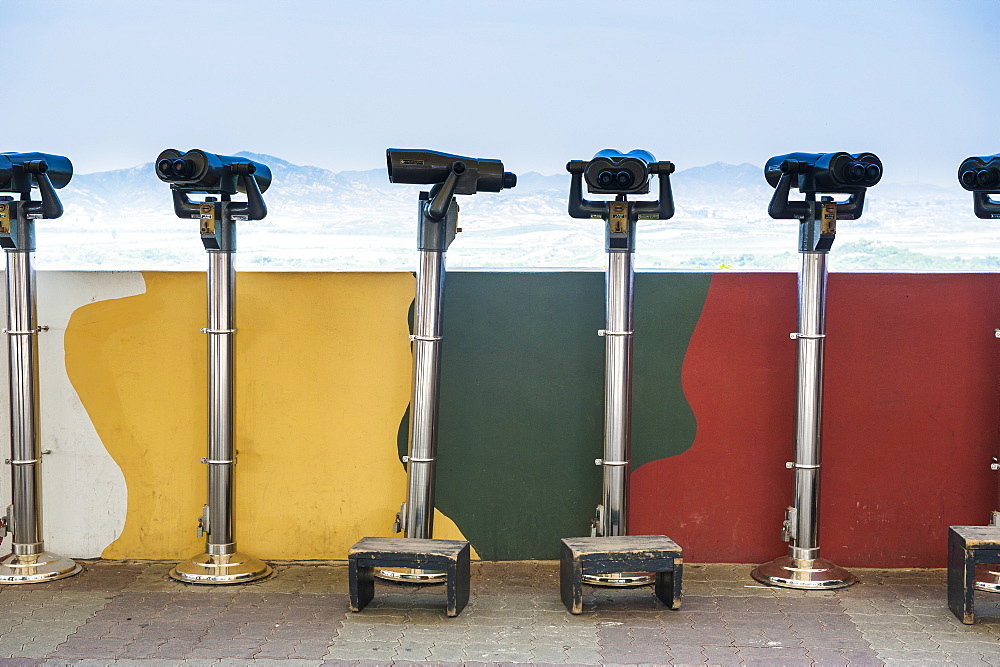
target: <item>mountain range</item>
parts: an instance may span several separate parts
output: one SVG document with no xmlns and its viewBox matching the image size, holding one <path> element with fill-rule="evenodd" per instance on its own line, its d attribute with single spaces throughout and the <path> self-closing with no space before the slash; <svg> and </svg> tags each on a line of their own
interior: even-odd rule
<svg viewBox="0 0 1000 667">
<path fill-rule="evenodd" d="M 239 153 L 269 166 L 274 180 L 264 196 L 270 211 L 266 219 L 240 225 L 237 265 L 243 268 L 293 268 L 369 270 L 412 269 L 415 264 L 416 194 L 427 187 L 389 184 L 385 169 L 335 172 L 316 167 L 296 165 L 273 156 Z M 157 179 L 151 163 L 127 169 L 77 175 L 60 194 L 67 212 L 61 219 L 37 223 L 39 268 L 168 269 L 201 269 L 205 256 L 194 222 L 174 217 L 168 186 Z M 794 221 L 769 219 L 766 211 L 772 192 L 757 165 L 716 163 L 681 170 L 671 176 L 677 213 L 670 221 L 641 221 L 637 242 L 636 264 L 639 268 L 796 270 L 797 227 Z M 838 254 L 844 269 L 937 269 L 990 270 L 998 265 L 1000 237 L 992 224 L 972 216 L 971 196 L 959 188 L 889 183 L 870 189 L 863 218 L 840 224 L 830 266 L 835 269 Z M 566 214 L 569 174 L 547 175 L 531 172 L 519 175 L 515 189 L 460 198 L 462 232 L 448 252 L 449 268 L 599 268 L 604 265 L 603 228 L 599 221 L 573 219 Z"/>
</svg>

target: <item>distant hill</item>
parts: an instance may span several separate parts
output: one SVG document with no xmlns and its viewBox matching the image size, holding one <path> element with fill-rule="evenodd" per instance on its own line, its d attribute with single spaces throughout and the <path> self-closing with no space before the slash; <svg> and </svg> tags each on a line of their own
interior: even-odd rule
<svg viewBox="0 0 1000 667">
<path fill-rule="evenodd" d="M 274 180 L 265 195 L 270 214 L 264 221 L 241 224 L 239 235 L 239 266 L 304 267 L 338 269 L 413 268 L 417 193 L 426 186 L 389 184 L 385 169 L 334 172 L 320 167 L 297 165 L 271 155 L 239 153 L 270 166 Z M 169 186 L 157 180 L 151 163 L 130 168 L 76 176 L 61 193 L 67 212 L 60 220 L 39 222 L 39 266 L 80 268 L 202 268 L 203 250 L 192 222 L 173 215 Z M 795 270 L 797 222 L 771 220 L 765 211 L 773 191 L 765 182 L 759 165 L 714 163 L 680 170 L 671 176 L 677 214 L 669 221 L 642 221 L 637 244 L 637 266 L 716 269 L 723 266 Z M 855 243 L 842 257 L 844 267 L 889 268 L 988 268 L 1000 251 L 1000 236 L 993 224 L 973 218 L 970 196 L 960 189 L 914 184 L 885 184 L 870 190 L 863 219 L 841 223 L 831 265 L 836 270 L 838 247 Z M 600 268 L 604 264 L 603 227 L 598 221 L 570 219 L 566 211 L 570 177 L 564 173 L 550 175 L 522 173 L 514 190 L 460 197 L 462 233 L 449 252 L 449 266 L 570 267 Z"/>
</svg>

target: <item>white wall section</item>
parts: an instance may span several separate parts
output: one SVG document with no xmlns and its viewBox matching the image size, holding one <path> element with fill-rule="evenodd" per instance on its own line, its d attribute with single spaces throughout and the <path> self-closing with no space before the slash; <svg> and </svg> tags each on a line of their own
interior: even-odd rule
<svg viewBox="0 0 1000 667">
<path fill-rule="evenodd" d="M 122 532 L 126 514 L 127 490 L 123 473 L 104 446 L 68 377 L 65 362 L 64 337 L 69 320 L 76 309 L 90 303 L 145 293 L 145 282 L 140 272 L 59 272 L 38 272 L 37 280 L 38 324 L 50 327 L 39 335 L 40 438 L 42 450 L 51 450 L 42 460 L 42 510 L 43 532 L 46 549 L 64 556 L 95 559 Z M 10 457 L 9 401 L 5 390 L 0 396 L 0 452 L 4 461 Z M 4 465 L 0 471 L 0 508 L 6 508 L 11 498 L 9 466 Z M 0 356 L 0 383 L 7 388 L 7 356 L 5 351 Z M 0 545 L 0 553 L 9 553 L 11 539 L 9 535 Z M 0 290 L 0 303 L 6 304 L 6 294 Z"/>
</svg>

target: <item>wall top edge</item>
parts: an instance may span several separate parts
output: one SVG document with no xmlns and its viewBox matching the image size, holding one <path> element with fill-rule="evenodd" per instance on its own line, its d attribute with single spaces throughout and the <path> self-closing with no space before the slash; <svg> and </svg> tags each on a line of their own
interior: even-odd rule
<svg viewBox="0 0 1000 667">
<path fill-rule="evenodd" d="M 306 274 L 326 273 L 333 274 L 385 274 L 414 273 L 417 268 L 369 269 L 331 269 L 318 268 L 295 268 L 237 269 L 237 273 L 250 274 L 272 273 L 287 274 L 297 273 Z M 545 274 L 554 273 L 604 273 L 605 269 L 601 267 L 529 268 L 486 268 L 462 267 L 447 270 L 448 274 L 463 273 Z M 127 273 L 204 273 L 203 269 L 196 267 L 166 268 L 162 267 L 148 268 L 101 269 L 81 268 L 43 268 L 36 269 L 38 273 L 122 274 Z M 787 274 L 796 275 L 796 271 L 769 269 L 676 269 L 636 268 L 636 273 L 647 274 L 711 274 L 715 275 L 752 274 Z M 998 272 L 982 270 L 916 270 L 869 269 L 865 270 L 830 270 L 829 274 L 918 275 L 1000 275 Z M 0 264 L 0 274 L 5 269 Z"/>
</svg>

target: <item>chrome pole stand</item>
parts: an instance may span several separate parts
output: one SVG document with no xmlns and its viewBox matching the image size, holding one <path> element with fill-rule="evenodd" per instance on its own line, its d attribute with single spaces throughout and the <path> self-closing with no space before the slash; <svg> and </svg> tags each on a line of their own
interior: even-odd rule
<svg viewBox="0 0 1000 667">
<path fill-rule="evenodd" d="M 807 590 L 840 588 L 852 585 L 858 580 L 850 573 L 819 556 L 818 531 L 820 444 L 827 274 L 827 256 L 835 235 L 838 205 L 829 197 L 823 197 L 820 203 L 815 202 L 815 193 L 806 193 L 807 213 L 800 223 L 800 252 L 802 260 L 798 289 L 799 293 L 798 331 L 790 336 L 798 342 L 797 359 L 797 395 L 795 461 L 785 465 L 795 471 L 794 492 L 794 506 L 787 508 L 782 530 L 782 539 L 789 542 L 789 554 L 754 568 L 752 575 L 754 579 L 769 585 Z"/>
<path fill-rule="evenodd" d="M 75 575 L 83 569 L 72 560 L 44 550 L 42 534 L 41 503 L 41 456 L 38 427 L 39 420 L 38 371 L 38 333 L 46 328 L 38 326 L 34 268 L 32 262 L 35 245 L 34 217 L 58 218 L 62 211 L 48 178 L 43 172 L 36 175 L 43 199 L 54 199 L 59 211 L 55 216 L 44 207 L 37 211 L 37 203 L 0 198 L 0 245 L 6 252 L 7 327 L 4 331 L 8 346 L 11 444 L 11 458 L 5 461 L 11 468 L 12 503 L 0 519 L 0 540 L 10 531 L 12 535 L 12 552 L 0 558 L 0 584 L 27 584 L 58 580 Z"/>
<path fill-rule="evenodd" d="M 607 265 L 605 289 L 606 327 L 597 333 L 605 339 L 605 359 L 604 434 L 603 457 L 594 461 L 602 470 L 602 500 L 591 523 L 591 537 L 628 536 L 628 490 L 631 467 L 631 444 L 634 256 L 637 219 L 670 219 L 674 211 L 669 175 L 675 168 L 670 162 L 653 162 L 648 165 L 650 174 L 658 174 L 660 195 L 656 201 L 627 201 L 626 194 L 616 194 L 614 201 L 589 201 L 583 198 L 583 175 L 588 163 L 572 160 L 567 166 L 572 178 L 569 199 L 569 214 L 576 218 L 598 218 L 605 221 Z M 631 587 L 651 584 L 655 578 L 653 574 L 637 572 L 610 572 L 582 575 L 583 582 L 590 585 L 608 587 Z"/>
<path fill-rule="evenodd" d="M 441 319 L 445 276 L 445 252 L 457 233 L 458 203 L 447 189 L 438 184 L 429 192 L 421 192 L 418 204 L 418 243 L 419 259 L 417 268 L 413 334 L 409 336 L 413 352 L 413 371 L 410 409 L 408 455 L 403 459 L 407 472 L 407 499 L 396 516 L 394 532 L 403 532 L 406 538 L 431 539 L 433 534 L 438 415 L 440 384 Z M 415 584 L 442 584 L 448 579 L 445 571 L 410 568 L 383 568 L 375 571 L 375 576 L 388 581 Z M 438 213 L 445 200 L 448 206 L 443 214 Z"/>
<path fill-rule="evenodd" d="M 633 335 L 634 225 L 622 228 L 629 238 L 624 249 L 607 246 L 608 262 L 605 290 L 606 328 L 597 333 L 605 339 L 605 391 L 604 448 L 603 459 L 595 459 L 595 464 L 602 467 L 602 504 L 597 508 L 592 528 L 593 536 L 619 536 L 628 534 L 628 485 L 631 462 L 632 366 Z M 655 576 L 647 573 L 619 573 L 583 574 L 584 583 L 597 586 L 620 587 L 644 586 L 653 583 Z M 623 197 L 610 205 L 613 214 L 617 211 L 620 217 L 628 218 L 627 204 Z"/>
<path fill-rule="evenodd" d="M 236 460 L 233 441 L 234 429 L 234 398 L 235 273 L 233 263 L 235 244 L 234 208 L 241 206 L 230 202 L 228 195 L 222 194 L 223 202 L 217 202 L 210 198 L 198 207 L 203 242 L 206 247 L 209 260 L 207 275 L 208 299 L 208 327 L 201 331 L 208 336 L 208 456 L 200 461 L 207 465 L 208 503 L 198 521 L 198 536 L 206 536 L 206 552 L 176 565 L 169 573 L 172 578 L 186 583 L 201 584 L 232 584 L 249 582 L 270 576 L 272 568 L 259 559 L 237 551 L 234 535 L 233 500 L 233 479 Z"/>
</svg>

